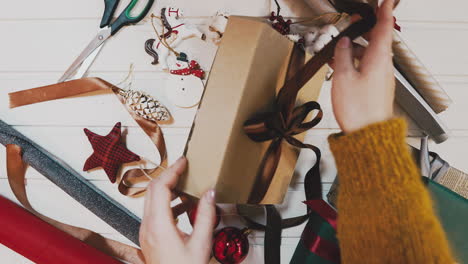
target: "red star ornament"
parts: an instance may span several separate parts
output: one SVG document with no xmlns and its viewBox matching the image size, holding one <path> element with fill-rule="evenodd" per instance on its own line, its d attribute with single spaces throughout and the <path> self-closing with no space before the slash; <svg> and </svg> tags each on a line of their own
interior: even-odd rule
<svg viewBox="0 0 468 264">
<path fill-rule="evenodd" d="M 101 136 L 96 134 L 85 128 L 84 131 L 90 142 L 94 151 L 92 155 L 87 160 L 82 171 L 87 171 L 99 167 L 103 168 L 112 183 L 116 183 L 117 174 L 122 164 L 141 160 L 140 157 L 127 149 L 121 139 L 121 124 L 119 121 L 107 136 Z"/>
</svg>

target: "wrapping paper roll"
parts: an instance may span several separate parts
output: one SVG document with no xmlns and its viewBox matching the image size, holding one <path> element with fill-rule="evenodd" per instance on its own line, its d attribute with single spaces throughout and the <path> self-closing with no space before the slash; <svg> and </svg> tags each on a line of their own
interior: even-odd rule
<svg viewBox="0 0 468 264">
<path fill-rule="evenodd" d="M 405 43 L 401 36 L 396 32 L 394 32 L 394 41 L 393 43 L 394 59 L 396 65 L 404 74 L 408 80 L 437 114 L 446 110 L 452 102 L 452 101 L 440 85 L 421 62 Z"/>
<path fill-rule="evenodd" d="M 97 250 L 77 239 L 53 227 L 14 203 L 5 198 L 0 196 L 0 242 L 23 256 L 38 264 L 61 264 L 65 263 L 70 264 L 94 263 L 107 264 L 121 264 L 121 262 Z"/>
<path fill-rule="evenodd" d="M 0 120 L 0 143 L 4 145 L 11 144 L 15 144 L 21 147 L 23 151 L 23 160 L 63 190 L 73 198 L 79 202 L 135 244 L 139 245 L 139 229 L 141 222 L 139 218 L 86 180 L 85 178 L 71 168 L 7 124 Z"/>
</svg>

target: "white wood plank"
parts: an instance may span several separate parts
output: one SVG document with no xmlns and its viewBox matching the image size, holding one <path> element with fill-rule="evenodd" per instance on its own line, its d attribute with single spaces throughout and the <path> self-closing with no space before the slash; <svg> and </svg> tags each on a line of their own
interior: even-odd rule
<svg viewBox="0 0 468 264">
<path fill-rule="evenodd" d="M 34 263 L 25 258 L 2 244 L 0 244 L 0 255 L 4 263 L 19 264 L 34 264 Z"/>
<path fill-rule="evenodd" d="M 70 0 L 43 0 L 41 1 L 27 0 L 22 2 L 14 1 L 8 4 L 8 8 L 2 8 L 0 11 L 0 20 L 41 19 L 62 19 L 60 20 L 79 18 L 79 19 L 96 18 L 100 18 L 104 9 L 104 5 L 103 1 L 87 0 L 76 1 Z M 166 6 L 183 8 L 185 16 L 209 16 L 213 15 L 217 12 L 226 12 L 237 15 L 254 16 L 263 16 L 267 14 L 269 9 L 269 0 L 258 0 L 254 1 L 244 0 L 233 1 L 223 0 L 200 0 L 196 2 L 192 2 L 183 0 L 157 0 L 153 6 L 151 12 L 158 13 L 161 8 Z M 115 14 L 119 14 L 126 6 L 129 1 L 120 1 L 122 2 Z M 148 1 L 141 1 L 135 9 L 137 11 Z"/>
<path fill-rule="evenodd" d="M 411 0 L 409 1 L 400 1 L 400 3 L 396 10 L 395 15 L 398 20 L 413 21 L 449 22 L 468 22 L 468 18 L 465 11 L 468 7 L 468 3 L 464 1 L 452 0 L 438 1 L 416 0 Z"/>
<path fill-rule="evenodd" d="M 437 153 L 452 166 L 463 171 L 468 173 L 468 164 L 467 160 L 468 154 L 468 131 L 464 130 L 459 131 L 452 131 L 452 134 L 448 140 L 442 144 L 437 145 L 432 143 L 429 148 L 433 151 Z"/>
<path fill-rule="evenodd" d="M 304 142 L 317 146 L 321 150 L 322 158 L 320 164 L 322 182 L 327 183 L 332 183 L 337 173 L 335 162 L 329 147 L 327 138 L 330 134 L 339 132 L 339 130 L 312 129 L 307 135 Z M 296 167 L 296 174 L 293 179 L 293 183 L 299 184 L 304 182 L 304 178 L 308 170 L 314 165 L 316 161 L 316 157 L 312 150 L 304 149 L 300 153 Z"/>
<path fill-rule="evenodd" d="M 41 1 L 26 0 L 21 2 L 13 1 L 0 10 L 0 31 L 5 32 L 0 53 L 0 118 L 16 125 L 18 129 L 72 165 L 76 170 L 80 170 L 91 150 L 82 132 L 82 127 L 89 127 L 94 131 L 105 134 L 117 120 L 128 126 L 127 144 L 130 149 L 157 162 L 158 157 L 151 145 L 146 143 L 142 133 L 119 104 L 111 95 L 68 99 L 62 102 L 50 102 L 11 111 L 7 109 L 7 92 L 54 83 L 76 56 L 94 35 L 103 9 L 102 1 L 45 0 Z M 442 2 L 418 0 L 403 1 L 396 13 L 406 41 L 431 71 L 435 73 L 455 103 L 443 116 L 452 130 L 452 136 L 446 143 L 430 147 L 454 166 L 468 172 L 465 149 L 468 149 L 468 126 L 463 121 L 467 110 L 465 106 L 468 57 L 462 52 L 468 43 L 465 11 L 468 4 L 453 0 Z M 130 63 L 136 63 L 134 87 L 148 91 L 168 106 L 176 119 L 175 123 L 163 126 L 168 143 L 169 159 L 174 160 L 182 150 L 193 112 L 174 108 L 166 99 L 163 90 L 168 76 L 149 63 L 150 59 L 143 50 L 143 42 L 154 35 L 147 18 L 145 23 L 124 30 L 106 45 L 90 72 L 90 76 L 99 76 L 116 84 L 125 77 Z M 127 243 L 127 240 L 31 168 L 28 172 L 28 193 L 34 206 L 40 211 L 59 220 L 89 228 Z M 270 11 L 276 9 L 272 1 L 266 0 L 249 1 L 207 0 L 193 2 L 180 0 L 160 0 L 152 10 L 157 13 L 159 8 L 168 5 L 182 7 L 193 23 L 202 24 L 218 10 L 240 15 L 268 16 Z M 326 139 L 329 134 L 339 131 L 331 109 L 329 82 L 324 88 L 319 100 L 326 114 L 320 125 L 308 134 L 306 141 L 321 147 L 323 153 L 322 176 L 325 194 L 337 172 Z M 304 213 L 303 175 L 315 161 L 314 153 L 306 150 L 300 156 L 295 177 L 290 187 L 284 204 L 279 207 L 284 217 L 300 215 Z M 101 171 L 97 170 L 90 173 L 82 173 L 103 191 L 138 215 L 142 215 L 143 199 L 132 199 L 122 196 Z M 188 51 L 192 58 L 199 60 L 203 68 L 209 70 L 217 47 L 192 38 L 181 46 L 180 50 Z M 282 248 L 282 263 L 288 263 L 298 242 L 303 226 L 283 231 Z M 246 263 L 263 263 L 263 232 L 256 232 L 250 236 L 251 248 Z M 307 16 L 312 11 L 301 1 L 282 0 L 292 2 L 292 6 L 283 5 L 283 16 Z M 223 225 L 245 226 L 231 205 L 223 205 Z M 0 254 L 4 263 L 32 263 L 7 249 L 0 246 Z M 5 176 L 5 165 L 0 165 L 0 194 L 12 198 Z M 5 164 L 4 148 L 0 146 L 0 164 Z M 180 221 L 182 229 L 189 229 L 186 218 Z M 54 140 L 45 140 L 48 136 Z"/>
<path fill-rule="evenodd" d="M 29 0 L 21 2 L 15 1 L 9 4 L 9 8 L 3 8 L 0 12 L 0 20 L 41 19 L 49 19 L 98 18 L 102 15 L 104 5 L 101 1 L 85 0 L 80 1 L 64 0 L 48 0 L 40 1 Z M 157 13 L 159 9 L 165 6 L 171 6 L 183 8 L 186 16 L 195 17 L 212 15 L 218 11 L 227 12 L 231 14 L 251 16 L 265 16 L 269 14 L 269 10 L 276 11 L 276 6 L 273 0 L 266 0 L 250 1 L 246 0 L 233 2 L 226 0 L 201 0 L 194 4 L 181 0 L 162 0 L 156 2 L 151 11 Z M 467 3 L 462 1 L 452 0 L 442 1 L 434 1 L 415 0 L 411 1 L 402 1 L 396 10 L 395 14 L 399 20 L 417 21 L 458 22 L 467 22 L 467 17 L 464 11 L 468 8 Z M 297 1 L 283 0 L 279 1 L 282 8 L 282 15 L 289 17 L 301 17 L 310 16 L 313 12 L 305 1 Z M 126 1 L 123 1 L 118 10 L 122 10 L 126 5 Z M 429 10 L 438 10 L 433 12 Z"/>
<path fill-rule="evenodd" d="M 415 23 L 401 22 L 402 30 L 401 34 L 404 40 L 430 72 L 437 75 L 467 75 L 468 55 L 464 50 L 468 43 L 468 23 Z"/>
<path fill-rule="evenodd" d="M 299 1 L 291 0 L 278 0 L 281 9 L 279 14 L 285 17 L 295 18 L 304 17 L 312 17 L 316 16 L 319 12 L 311 7 L 307 2 L 312 0 L 303 0 Z M 274 0 L 270 0 L 270 12 L 277 12 L 277 6 Z"/>
<path fill-rule="evenodd" d="M 15 71 L 57 71 L 56 79 L 66 69 L 91 38 L 94 36 L 93 21 L 69 20 L 57 22 L 46 20 L 33 23 L 26 21 L 12 21 L 0 22 L 0 30 L 12 33 L 5 40 L 0 55 L 3 59 L 0 63 L 0 71 L 10 72 Z M 468 54 L 461 52 L 468 43 L 468 38 L 460 37 L 465 35 L 468 28 L 465 24 L 454 24 L 416 23 L 402 22 L 401 26 L 405 29 L 401 32 L 405 40 L 433 74 L 442 75 L 467 74 L 464 67 L 468 60 Z M 135 62 L 138 70 L 155 72 L 159 70 L 159 66 L 150 65 L 150 57 L 144 52 L 143 45 L 147 38 L 154 37 L 152 29 L 148 23 L 123 31 L 108 41 L 102 52 L 91 69 L 95 71 L 127 71 L 130 63 Z M 216 45 L 197 39 L 189 39 L 181 44 L 180 51 L 186 51 L 199 61 L 204 69 L 210 69 L 216 50 Z M 77 28 L 70 34 L 65 33 L 67 28 Z"/>
<path fill-rule="evenodd" d="M 97 33 L 97 26 L 98 20 L 94 19 L 78 20 L 39 20 L 32 23 L 28 20 L 18 21 L 0 21 L 0 32 L 10 32 L 8 38 L 6 38 L 0 51 L 0 57 L 9 59 L 0 61 L 0 71 L 51 71 L 64 72 L 73 61 Z M 135 63 L 138 69 L 152 72 L 160 70 L 159 66 L 150 65 L 151 59 L 144 50 L 144 42 L 150 38 L 157 38 L 149 21 L 148 22 L 124 29 L 108 40 L 91 69 L 98 71 L 127 71 L 130 63 Z M 176 50 L 185 52 L 193 59 L 197 60 L 203 69 L 209 70 L 215 54 L 217 46 L 208 41 L 204 41 L 200 39 L 192 38 L 182 42 Z M 60 77 L 58 72 L 56 79 Z"/>
<path fill-rule="evenodd" d="M 401 1 L 395 11 L 395 15 L 398 21 L 420 21 L 443 22 L 468 22 L 468 18 L 465 11 L 468 9 L 468 3 L 456 0 L 438 1 L 416 0 L 412 0 L 410 1 Z M 293 0 L 279 0 L 281 8 L 281 15 L 294 18 L 301 17 L 312 17 L 316 12 L 306 3 L 309 1 L 314 3 L 314 0 L 295 1 Z M 270 11 L 276 12 L 276 6 L 273 0 L 271 0 Z M 326 2 L 326 0 L 318 0 L 322 1 Z"/>
<path fill-rule="evenodd" d="M 31 24 L 27 21 L 8 21 L 0 23 L 0 28 L 9 29 L 10 32 L 15 32 L 18 36 L 7 38 L 3 52 L 9 53 L 13 50 L 20 52 L 17 56 L 4 56 L 15 58 L 13 62 L 5 61 L 0 65 L 0 70 L 7 71 L 26 71 L 35 69 L 60 71 L 65 68 L 93 35 L 94 31 L 92 24 L 98 21 L 70 20 L 72 21 L 41 21 Z M 467 44 L 463 39 L 457 38 L 458 41 L 448 41 L 451 37 L 461 33 L 453 32 L 458 30 L 467 31 L 465 24 L 457 24 L 411 23 L 403 21 L 402 25 L 404 29 L 402 33 L 411 47 L 421 47 L 418 51 L 422 60 L 434 74 L 462 74 L 460 64 L 466 62 L 466 58 L 457 53 Z M 134 30 L 125 30 L 108 43 L 93 68 L 97 70 L 125 70 L 128 66 L 128 61 L 147 61 L 148 57 L 141 47 L 143 42 L 152 35 L 151 29 L 148 23 L 147 24 L 134 27 Z M 73 34 L 64 39 L 62 35 L 55 32 L 66 32 L 66 28 L 74 28 Z M 433 47 L 448 46 L 443 52 L 435 52 L 428 43 L 434 43 Z M 203 42 L 192 40 L 186 43 L 194 50 L 198 50 L 192 46 Z M 152 70 L 156 67 L 147 64 L 142 66 L 146 70 Z M 52 56 L 63 50 L 64 56 Z M 209 63 L 203 63 L 204 56 L 201 60 L 202 66 L 209 66 Z M 30 44 L 32 39 L 35 39 L 34 46 Z M 211 45 L 200 45 L 216 49 Z M 49 61 L 48 65 L 44 65 L 43 61 Z M 208 56 L 207 61 L 211 61 L 212 57 Z M 36 57 L 36 60 L 28 60 L 32 57 Z M 105 66 L 99 63 L 105 61 Z M 60 62 L 55 62 L 56 57 Z M 458 72 L 452 71 L 458 68 Z M 416 44 L 412 43 L 417 40 Z M 442 43 L 446 45 L 438 45 Z"/>
<path fill-rule="evenodd" d="M 467 94 L 468 80 L 468 76 L 465 82 L 442 82 L 441 84 L 447 92 L 453 101 L 453 104 L 444 112 L 440 116 L 445 120 L 448 127 L 452 130 L 468 130 L 468 123 L 464 121 L 468 112 L 468 105 L 465 101 Z"/>
</svg>

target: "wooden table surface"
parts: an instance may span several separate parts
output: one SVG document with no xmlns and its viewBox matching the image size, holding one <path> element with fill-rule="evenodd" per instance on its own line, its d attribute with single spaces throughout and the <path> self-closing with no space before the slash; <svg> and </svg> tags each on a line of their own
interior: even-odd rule
<svg viewBox="0 0 468 264">
<path fill-rule="evenodd" d="M 0 118 L 23 133 L 79 171 L 92 150 L 83 132 L 84 127 L 105 135 L 120 120 L 127 132 L 126 141 L 131 150 L 156 163 L 159 159 L 155 150 L 125 111 L 111 94 L 105 94 L 68 99 L 9 110 L 7 93 L 53 83 L 57 80 L 77 55 L 94 35 L 103 10 L 104 2 L 97 0 L 28 0 L 5 2 L 0 10 L 0 31 L 2 38 L 0 46 Z M 468 97 L 468 54 L 465 50 L 468 45 L 468 3 L 456 0 L 403 0 L 396 13 L 404 38 L 453 99 L 454 103 L 442 116 L 451 131 L 451 139 L 440 145 L 431 145 L 431 149 L 437 152 L 454 166 L 468 172 L 468 105 L 466 101 Z M 127 75 L 130 62 L 135 64 L 133 88 L 148 91 L 163 102 L 167 102 L 163 91 L 169 76 L 157 66 L 153 66 L 143 47 L 145 40 L 155 36 L 147 18 L 145 23 L 125 29 L 108 42 L 90 70 L 89 76 L 97 76 L 114 83 L 121 81 Z M 40 212 L 63 222 L 91 229 L 106 236 L 129 243 L 125 238 L 33 169 L 27 171 L 27 191 L 33 206 Z M 200 0 L 196 1 L 180 0 L 161 0 L 152 8 L 155 13 L 166 5 L 184 9 L 187 20 L 200 26 L 218 11 L 236 15 L 267 16 L 277 8 L 272 0 Z M 322 169 L 324 186 L 326 192 L 336 173 L 333 159 L 328 149 L 326 139 L 329 134 L 339 130 L 333 116 L 330 103 L 330 82 L 325 82 L 319 101 L 325 110 L 325 117 L 319 126 L 307 135 L 306 140 L 322 148 L 324 154 Z M 195 110 L 182 110 L 169 106 L 175 117 L 175 123 L 163 127 L 168 146 L 169 161 L 173 162 L 182 153 Z M 279 207 L 284 217 L 298 215 L 304 213 L 302 181 L 304 173 L 316 157 L 305 152 L 300 155 L 297 169 L 298 175 L 291 184 L 285 203 Z M 80 173 L 116 200 L 141 217 L 143 200 L 124 197 L 118 193 L 116 186 L 111 184 L 102 170 Z M 209 69 L 216 51 L 216 45 L 192 39 L 181 44 L 205 69 Z M 288 263 L 304 227 L 300 226 L 283 231 L 282 250 L 282 263 Z M 282 15 L 294 18 L 310 16 L 310 10 L 303 1 L 282 0 Z M 263 233 L 257 232 L 250 236 L 251 251 L 245 263 L 263 263 Z M 15 201 L 6 179 L 5 148 L 0 146 L 0 194 Z M 1 263 L 32 263 L 0 244 Z M 232 207 L 227 206 L 223 211 L 223 224 L 243 226 Z M 190 229 L 185 217 L 181 222 L 182 229 Z"/>
</svg>

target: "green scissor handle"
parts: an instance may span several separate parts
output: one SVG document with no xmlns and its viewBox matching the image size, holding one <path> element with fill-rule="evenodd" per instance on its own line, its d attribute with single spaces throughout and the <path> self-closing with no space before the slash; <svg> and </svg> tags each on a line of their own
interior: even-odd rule
<svg viewBox="0 0 468 264">
<path fill-rule="evenodd" d="M 109 25 L 113 17 L 115 11 L 119 3 L 119 0 L 104 0 L 105 2 L 105 8 L 103 16 L 101 21 L 100 28 L 102 28 Z"/>
<path fill-rule="evenodd" d="M 132 10 L 138 2 L 140 0 L 132 0 L 130 3 L 116 20 L 112 23 L 111 28 L 111 34 L 113 35 L 117 32 L 123 27 L 127 25 L 134 24 L 138 23 L 140 21 L 147 15 L 151 8 L 154 2 L 154 0 L 148 0 L 147 4 L 140 14 L 136 16 L 131 16 L 131 14 L 130 14 Z"/>
</svg>

